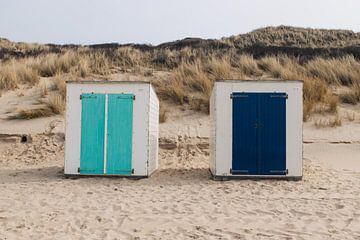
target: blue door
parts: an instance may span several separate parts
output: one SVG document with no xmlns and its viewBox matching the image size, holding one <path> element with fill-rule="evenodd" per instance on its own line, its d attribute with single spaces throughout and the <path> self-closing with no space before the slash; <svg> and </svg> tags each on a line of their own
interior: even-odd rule
<svg viewBox="0 0 360 240">
<path fill-rule="evenodd" d="M 287 97 L 286 93 L 232 93 L 233 101 L 233 151 L 232 174 L 259 175 L 286 175 L 286 101 Z"/>
<path fill-rule="evenodd" d="M 82 94 L 81 97 L 82 101 L 81 120 L 81 136 L 80 159 L 80 174 L 103 174 L 104 170 L 104 138 L 105 108 L 105 94 Z"/>
<path fill-rule="evenodd" d="M 258 110 L 258 99 L 257 94 L 251 93 L 232 93 L 233 103 L 233 140 L 232 147 L 233 151 L 232 174 L 258 174 L 257 148 L 257 129 L 253 126 L 257 122 Z"/>
<path fill-rule="evenodd" d="M 107 174 L 132 175 L 132 139 L 133 107 L 133 102 L 134 94 L 108 94 L 108 112 L 107 149 L 106 170 Z"/>
<path fill-rule="evenodd" d="M 286 103 L 287 95 L 284 93 L 262 93 L 258 95 L 259 101 L 259 127 L 257 128 L 259 140 L 258 144 L 259 166 L 259 174 L 264 175 L 282 175 L 286 174 Z"/>
</svg>

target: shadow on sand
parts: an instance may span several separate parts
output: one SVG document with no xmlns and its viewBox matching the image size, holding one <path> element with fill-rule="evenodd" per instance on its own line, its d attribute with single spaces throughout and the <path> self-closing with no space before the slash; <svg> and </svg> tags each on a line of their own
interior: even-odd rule
<svg viewBox="0 0 360 240">
<path fill-rule="evenodd" d="M 11 170 L 13 169 L 4 169 L 0 170 L 0 184 L 24 183 L 39 182 L 45 183 L 47 182 L 74 181 L 79 180 L 83 181 L 100 182 L 104 181 L 109 182 L 116 182 L 126 180 L 129 182 L 138 182 L 137 180 L 144 183 L 164 182 L 170 184 L 176 184 L 180 182 L 194 182 L 209 181 L 211 175 L 208 168 L 181 169 L 160 169 L 156 171 L 148 178 L 130 178 L 118 176 L 65 176 L 63 172 L 63 167 L 59 166 L 49 166 L 51 167 L 34 168 Z"/>
</svg>

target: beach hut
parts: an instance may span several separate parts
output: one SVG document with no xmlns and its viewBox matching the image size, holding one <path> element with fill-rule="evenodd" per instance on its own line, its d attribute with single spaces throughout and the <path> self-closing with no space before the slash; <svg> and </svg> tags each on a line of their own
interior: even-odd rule
<svg viewBox="0 0 360 240">
<path fill-rule="evenodd" d="M 243 178 L 285 178 L 302 179 L 302 119 L 303 105 L 302 107 L 303 81 L 265 80 L 223 80 L 215 82 L 210 101 L 211 132 L 210 137 L 210 168 L 214 179 Z"/>
<path fill-rule="evenodd" d="M 128 176 L 145 177 L 150 175 L 158 168 L 158 140 L 159 102 L 155 92 L 150 83 L 137 81 L 67 81 L 66 111 L 65 164 L 64 171 L 66 175 L 105 175 Z"/>
</svg>

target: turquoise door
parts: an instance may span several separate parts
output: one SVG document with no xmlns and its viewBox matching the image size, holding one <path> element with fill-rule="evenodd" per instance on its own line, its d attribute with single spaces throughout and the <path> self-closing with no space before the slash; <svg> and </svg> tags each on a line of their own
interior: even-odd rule
<svg viewBox="0 0 360 240">
<path fill-rule="evenodd" d="M 132 131 L 133 109 L 133 104 L 134 94 L 108 94 L 108 104 L 107 139 L 107 150 L 106 169 L 106 173 L 109 174 L 116 175 L 114 174 L 128 175 L 132 174 Z"/>
<path fill-rule="evenodd" d="M 80 168 L 79 170 L 80 174 L 104 174 L 104 131 L 105 123 L 105 94 L 82 94 L 81 97 L 82 101 L 81 124 L 81 137 L 80 160 Z"/>
</svg>

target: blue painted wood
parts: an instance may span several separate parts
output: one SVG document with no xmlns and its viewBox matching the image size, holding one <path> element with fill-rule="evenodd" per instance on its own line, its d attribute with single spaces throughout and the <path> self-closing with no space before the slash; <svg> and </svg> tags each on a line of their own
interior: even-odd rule
<svg viewBox="0 0 360 240">
<path fill-rule="evenodd" d="M 104 135 L 105 113 L 105 94 L 82 94 L 81 97 L 82 101 L 81 118 L 81 138 L 80 161 L 80 174 L 104 174 Z"/>
<path fill-rule="evenodd" d="M 258 108 L 257 110 L 258 102 L 257 104 L 258 99 L 256 94 L 252 93 L 233 93 L 233 132 L 232 155 L 233 158 L 232 163 L 232 174 L 258 174 L 257 151 L 257 133 L 256 129 L 253 125 L 257 122 Z"/>
<path fill-rule="evenodd" d="M 286 175 L 286 93 L 245 93 L 233 93 L 233 146 L 232 174 L 258 175 Z"/>
<path fill-rule="evenodd" d="M 114 175 L 118 174 L 123 175 L 132 175 L 132 132 L 133 110 L 133 94 L 108 94 L 108 126 L 107 149 L 107 164 L 106 162 L 107 170 L 107 174 L 111 174 Z"/>
<path fill-rule="evenodd" d="M 259 96 L 259 122 L 261 126 L 258 130 L 259 141 L 258 142 L 259 170 L 259 174 L 264 175 L 285 175 L 286 165 L 286 93 L 261 93 Z"/>
</svg>

